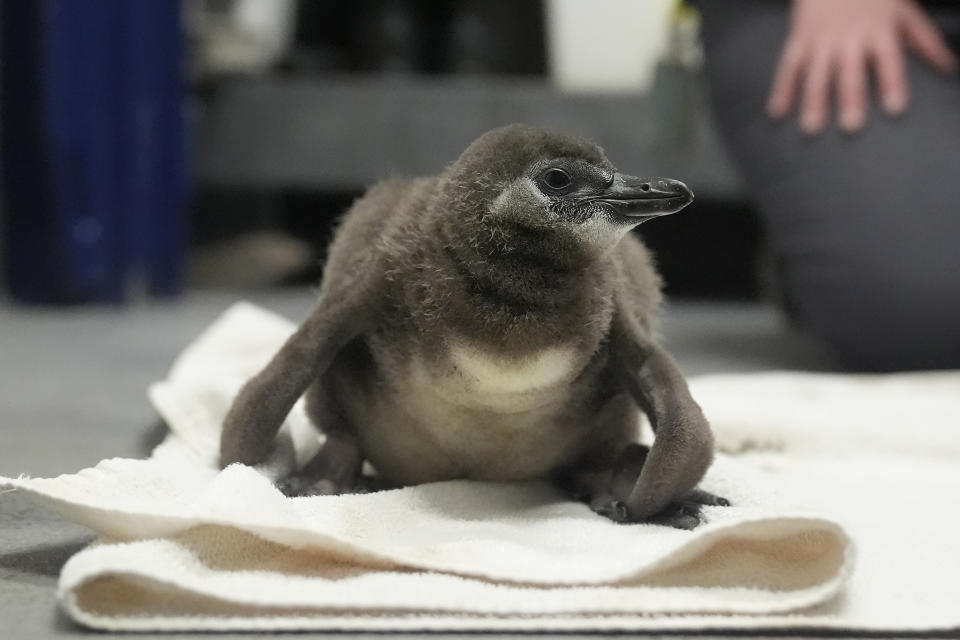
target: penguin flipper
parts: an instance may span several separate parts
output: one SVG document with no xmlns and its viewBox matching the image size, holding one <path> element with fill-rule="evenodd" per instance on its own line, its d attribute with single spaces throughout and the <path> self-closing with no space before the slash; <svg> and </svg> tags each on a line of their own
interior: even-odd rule
<svg viewBox="0 0 960 640">
<path fill-rule="evenodd" d="M 685 380 L 672 358 L 641 331 L 639 325 L 620 310 L 615 319 L 612 333 L 613 345 L 621 374 L 630 393 L 649 418 L 655 434 L 654 442 L 641 463 L 642 467 L 633 485 L 614 487 L 613 497 L 623 502 L 631 521 L 656 521 L 659 516 L 668 514 L 672 503 L 681 502 L 695 488 L 712 462 L 714 447 L 713 437 L 709 425 L 700 408 L 692 398 Z"/>
<path fill-rule="evenodd" d="M 630 514 L 626 502 L 637 483 L 650 451 L 649 447 L 636 443 L 629 443 L 620 453 L 613 467 L 605 473 L 599 473 L 595 470 L 583 469 L 562 479 L 566 489 L 570 490 L 576 498 L 588 504 L 594 512 L 616 522 L 631 523 L 636 521 Z M 645 518 L 643 522 L 681 529 L 692 529 L 700 525 L 704 520 L 701 508 L 705 506 L 729 506 L 729 501 L 699 488 L 695 488 L 672 501 L 655 515 Z"/>
<path fill-rule="evenodd" d="M 352 340 L 365 331 L 371 315 L 370 308 L 375 297 L 362 294 L 365 288 L 361 287 L 350 292 L 338 290 L 322 296 L 312 313 L 284 344 L 263 370 L 248 381 L 241 389 L 224 419 L 220 443 L 220 468 L 236 462 L 251 465 L 261 462 L 271 450 L 273 441 L 283 421 L 297 400 L 315 379 L 325 371 L 340 350 Z"/>
</svg>

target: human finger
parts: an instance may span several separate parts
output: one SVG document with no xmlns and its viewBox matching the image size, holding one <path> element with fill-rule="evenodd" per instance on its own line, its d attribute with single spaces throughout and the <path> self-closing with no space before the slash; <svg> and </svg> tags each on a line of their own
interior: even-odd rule
<svg viewBox="0 0 960 640">
<path fill-rule="evenodd" d="M 879 40 L 872 45 L 871 54 L 877 80 L 881 103 L 886 113 L 893 116 L 902 114 L 906 108 L 909 96 L 907 76 L 902 48 L 895 38 L 891 37 Z"/>
<path fill-rule="evenodd" d="M 867 64 L 864 50 L 860 47 L 850 47 L 840 56 L 836 77 L 837 118 L 841 128 L 848 133 L 856 132 L 862 128 L 866 120 Z"/>
<path fill-rule="evenodd" d="M 800 127 L 803 132 L 809 135 L 815 135 L 822 130 L 827 120 L 828 104 L 828 98 L 833 67 L 831 57 L 824 52 L 814 57 L 806 70 L 800 116 Z"/>
<path fill-rule="evenodd" d="M 956 73 L 958 65 L 957 59 L 943 38 L 939 29 L 922 10 L 910 2 L 906 7 L 901 26 L 904 38 L 909 47 L 936 69 L 944 73 Z"/>
<path fill-rule="evenodd" d="M 789 41 L 783 51 L 777 66 L 767 103 L 767 114 L 774 118 L 780 118 L 786 115 L 793 105 L 795 99 L 797 86 L 799 82 L 803 64 L 803 58 L 800 48 Z"/>
</svg>

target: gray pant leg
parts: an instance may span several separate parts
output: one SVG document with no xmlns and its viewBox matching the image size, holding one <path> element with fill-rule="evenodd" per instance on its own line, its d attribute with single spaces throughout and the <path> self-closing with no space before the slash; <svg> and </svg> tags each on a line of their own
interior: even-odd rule
<svg viewBox="0 0 960 640">
<path fill-rule="evenodd" d="M 909 61 L 910 103 L 907 114 L 893 121 L 882 114 L 874 101 L 865 131 L 850 137 L 833 128 L 813 139 L 798 133 L 795 117 L 776 123 L 765 117 L 764 106 L 787 27 L 788 3 L 726 0 L 702 2 L 708 82 L 718 124 L 756 200 L 782 270 L 784 293 L 799 323 L 828 342 L 851 366 L 866 369 L 906 369 L 960 367 L 960 80 L 944 78 L 915 60 Z"/>
</svg>

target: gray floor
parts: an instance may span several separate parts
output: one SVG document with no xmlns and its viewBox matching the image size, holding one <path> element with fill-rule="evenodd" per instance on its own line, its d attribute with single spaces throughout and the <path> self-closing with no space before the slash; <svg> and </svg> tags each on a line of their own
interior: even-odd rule
<svg viewBox="0 0 960 640">
<path fill-rule="evenodd" d="M 213 292 L 191 294 L 173 303 L 143 303 L 124 308 L 27 309 L 0 302 L 0 475 L 49 476 L 73 472 L 111 456 L 139 457 L 147 453 L 162 432 L 144 394 L 147 384 L 163 377 L 174 356 L 240 294 Z M 63 563 L 92 538 L 90 531 L 35 508 L 16 492 L 0 496 L 0 638 L 67 637 L 86 633 L 58 613 L 55 598 L 56 578 Z M 784 369 L 830 370 L 834 364 L 813 342 L 791 331 L 772 308 L 753 304 L 676 302 L 669 307 L 663 325 L 666 343 L 687 374 Z M 248 299 L 298 320 L 308 312 L 314 299 L 310 291 L 304 290 L 253 294 Z"/>
</svg>

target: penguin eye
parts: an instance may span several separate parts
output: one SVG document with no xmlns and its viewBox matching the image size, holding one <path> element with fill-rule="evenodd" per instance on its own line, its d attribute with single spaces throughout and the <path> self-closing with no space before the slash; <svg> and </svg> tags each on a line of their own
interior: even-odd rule
<svg viewBox="0 0 960 640">
<path fill-rule="evenodd" d="M 559 168 L 554 167 L 546 170 L 541 176 L 541 182 L 551 190 L 558 191 L 562 190 L 570 186 L 573 181 L 570 175 L 565 171 Z"/>
</svg>

